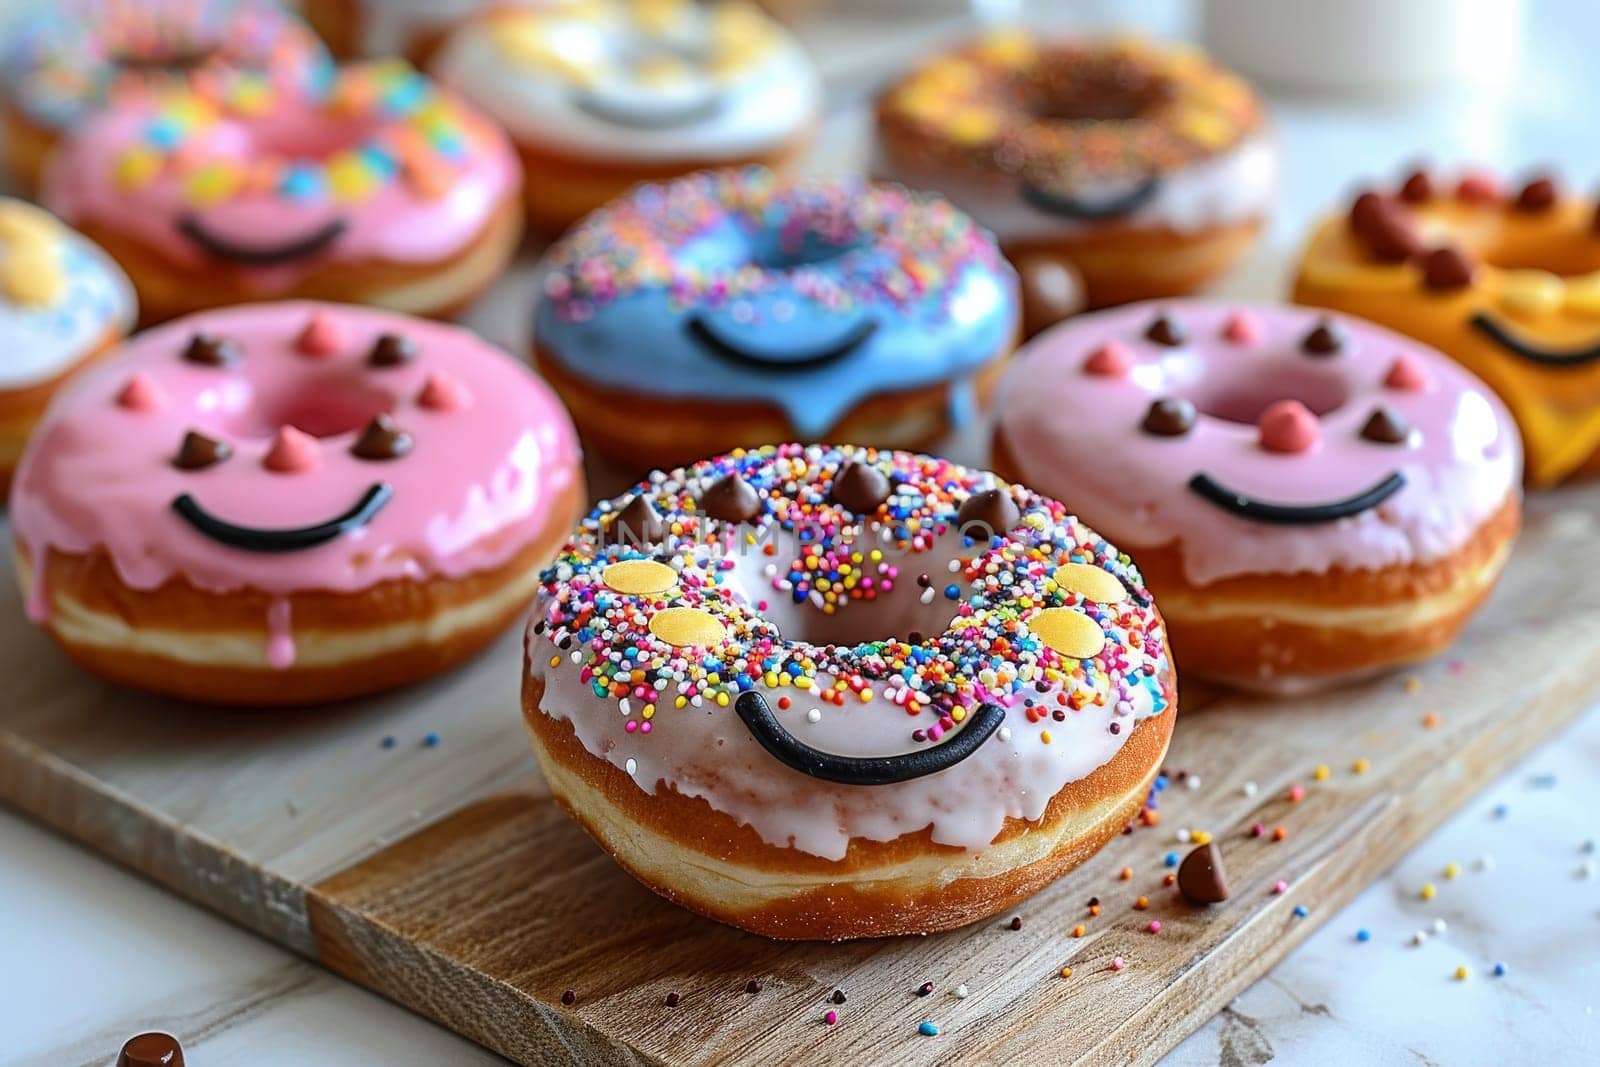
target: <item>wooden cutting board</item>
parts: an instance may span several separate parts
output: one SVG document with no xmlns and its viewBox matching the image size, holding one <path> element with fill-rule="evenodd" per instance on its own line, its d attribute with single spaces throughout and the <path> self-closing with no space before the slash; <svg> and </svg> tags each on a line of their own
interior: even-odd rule
<svg viewBox="0 0 1600 1067">
<path fill-rule="evenodd" d="M 1118 838 L 1094 860 L 1019 909 L 1020 930 L 1005 917 L 943 935 L 841 945 L 777 944 L 702 920 L 661 901 L 626 877 L 552 804 L 527 752 L 518 712 L 519 634 L 454 676 L 381 699 L 307 712 L 226 711 L 177 705 L 107 687 L 78 672 L 25 622 L 9 570 L 0 581 L 0 799 L 182 894 L 520 1062 L 927 1062 L 957 1058 L 1152 1062 L 1202 1023 L 1490 780 L 1591 701 L 1600 689 L 1600 485 L 1543 495 L 1531 502 L 1527 529 L 1498 592 L 1453 652 L 1420 670 L 1318 698 L 1271 702 L 1185 689 L 1158 825 Z M 1161 883 L 1180 828 L 1210 831 L 1224 851 L 1234 897 L 1213 909 L 1192 909 Z M 918 1035 L 921 1020 L 939 1024 L 938 1036 Z"/>
</svg>

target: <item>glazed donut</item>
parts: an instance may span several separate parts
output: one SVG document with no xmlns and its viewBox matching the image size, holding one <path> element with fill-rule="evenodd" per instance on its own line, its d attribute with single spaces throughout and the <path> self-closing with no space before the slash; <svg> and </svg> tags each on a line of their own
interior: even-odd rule
<svg viewBox="0 0 1600 1067">
<path fill-rule="evenodd" d="M 44 198 L 59 214 L 106 248 L 129 271 L 148 321 L 251 300 L 298 297 L 370 304 L 408 313 L 448 317 L 486 289 L 504 268 L 520 236 L 520 173 L 514 153 L 494 126 L 400 62 L 344 68 L 311 93 L 282 93 L 255 79 L 234 78 L 211 91 L 175 90 L 147 98 L 121 100 L 77 129 L 52 160 L 44 180 Z"/>
<path fill-rule="evenodd" d="M 76 372 L 116 344 L 134 324 L 135 310 L 133 291 L 125 276 L 103 252 L 41 210 L 18 200 L 0 197 L 0 500 L 4 497 L 25 441 L 52 395 Z"/>
<path fill-rule="evenodd" d="M 702 914 L 769 937 L 832 940 L 931 932 L 976 922 L 1014 904 L 1088 858 L 1139 814 L 1166 751 L 1178 698 L 1161 621 L 1134 566 L 1056 502 L 935 457 L 865 449 L 788 445 L 737 453 L 653 477 L 591 513 L 545 575 L 527 636 L 523 707 L 531 742 L 554 796 L 622 866 L 656 892 Z"/>
<path fill-rule="evenodd" d="M 681 0 L 642 4 L 618 0 L 496 9 L 453 32 L 432 67 L 435 74 L 499 121 L 511 134 L 529 174 L 539 177 L 526 186 L 528 216 L 533 226 L 556 233 L 641 181 L 669 179 L 703 168 L 760 163 L 781 168 L 803 150 L 820 115 L 821 87 L 813 65 L 786 30 L 741 0 L 719 0 L 703 6 Z"/>
<path fill-rule="evenodd" d="M 430 58 L 451 28 L 478 12 L 515 3 L 567 2 L 571 0 L 316 0 L 305 5 L 305 17 L 337 57 L 344 59 L 402 56 L 422 65 Z"/>
<path fill-rule="evenodd" d="M 21 461 L 11 501 L 16 558 L 29 614 L 85 669 L 122 684 L 205 703 L 278 705 L 315 703 L 375 691 L 433 675 L 475 653 L 527 608 L 540 573 L 583 506 L 584 490 L 574 432 L 552 394 L 519 364 L 464 330 L 367 309 L 310 303 L 256 304 L 191 317 L 141 335 L 70 385 L 47 412 Z"/>
<path fill-rule="evenodd" d="M 1352 312 L 1401 331 L 1447 353 L 1483 379 L 1500 395 L 1517 421 L 1526 451 L 1527 483 L 1546 487 L 1576 475 L 1600 473 L 1600 233 L 1593 199 L 1565 195 L 1551 177 L 1533 177 L 1512 195 L 1486 174 L 1469 172 L 1453 182 L 1417 169 L 1392 193 L 1361 193 L 1348 215 L 1331 217 L 1317 227 L 1303 253 L 1293 291 L 1297 302 Z"/>
<path fill-rule="evenodd" d="M 0 82 L 4 98 L 6 156 L 13 179 L 29 189 L 36 188 L 47 156 L 60 138 L 105 104 L 114 93 L 147 93 L 185 82 L 203 84 L 228 72 L 244 72 L 287 88 L 298 88 L 323 75 L 328 56 L 306 25 L 271 0 L 61 0 L 52 6 L 41 5 L 12 32 Z"/>
<path fill-rule="evenodd" d="M 680 464 L 697 455 L 778 440 L 840 438 L 905 448 L 930 444 L 973 417 L 1017 339 L 1018 317 L 1015 277 L 987 234 L 939 197 L 853 179 L 778 180 L 766 170 L 704 172 L 664 186 L 645 186 L 586 220 L 547 254 L 534 326 L 534 358 L 595 448 L 642 469 Z"/>
<path fill-rule="evenodd" d="M 997 470 L 1059 496 L 1137 557 L 1170 625 L 1175 657 L 1184 676 L 1206 677 L 1243 687 L 1283 693 L 1322 688 L 1432 655 L 1447 645 L 1490 590 L 1506 558 L 1520 519 L 1518 439 L 1505 411 L 1487 388 L 1433 350 L 1360 320 L 1285 308 L 1243 308 L 1193 301 L 1138 305 L 1086 316 L 1051 330 L 1023 348 L 1002 385 L 995 460 Z"/>
<path fill-rule="evenodd" d="M 1192 292 L 1228 268 L 1248 249 L 1261 227 L 1274 197 L 1278 164 L 1260 101 L 1243 81 L 1193 50 L 1126 38 L 1040 40 L 1010 31 L 931 58 L 888 89 L 877 101 L 878 172 L 915 188 L 938 189 L 994 233 L 1024 277 L 1070 264 L 1083 274 L 1087 301 L 1093 307 Z M 1072 308 L 1029 307 L 1030 329 L 1038 329 Z"/>
</svg>

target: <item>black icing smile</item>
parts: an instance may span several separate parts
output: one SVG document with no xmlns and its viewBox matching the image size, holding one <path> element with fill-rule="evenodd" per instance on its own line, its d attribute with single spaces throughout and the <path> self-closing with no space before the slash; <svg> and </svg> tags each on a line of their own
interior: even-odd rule
<svg viewBox="0 0 1600 1067">
<path fill-rule="evenodd" d="M 654 104 L 639 106 L 609 98 L 588 90 L 580 90 L 573 95 L 573 106 L 589 116 L 612 125 L 633 129 L 675 129 L 694 125 L 710 120 L 724 109 L 724 97 L 720 92 L 672 106 Z"/>
<path fill-rule="evenodd" d="M 779 761 L 797 771 L 822 780 L 851 785 L 890 785 L 926 776 L 956 765 L 972 755 L 998 729 L 1004 718 L 1004 710 L 996 704 L 983 704 L 965 723 L 959 733 L 951 739 L 915 752 L 883 757 L 849 757 L 822 752 L 795 738 L 778 720 L 761 694 L 752 690 L 741 694 L 735 702 L 736 713 L 759 744 Z"/>
<path fill-rule="evenodd" d="M 1515 335 L 1496 319 L 1488 314 L 1480 312 L 1473 315 L 1469 322 L 1475 329 L 1512 354 L 1530 362 L 1554 368 L 1579 368 L 1600 361 L 1600 340 L 1586 347 L 1571 349 L 1551 349 L 1542 347 Z"/>
<path fill-rule="evenodd" d="M 326 250 L 349 229 L 349 222 L 341 217 L 333 219 L 311 234 L 275 245 L 250 245 L 238 243 L 211 233 L 195 215 L 184 215 L 178 221 L 177 228 L 180 233 L 203 251 L 216 258 L 252 267 L 273 267 L 313 258 Z"/>
<path fill-rule="evenodd" d="M 878 323 L 873 319 L 862 319 L 837 339 L 810 348 L 779 350 L 754 350 L 722 334 L 711 320 L 696 313 L 687 320 L 686 327 L 692 337 L 714 353 L 730 360 L 768 370 L 779 370 L 813 368 L 844 358 L 863 344 L 877 331 Z"/>
<path fill-rule="evenodd" d="M 316 547 L 367 525 L 394 495 L 388 484 L 376 483 L 369 487 L 358 502 L 344 514 L 322 523 L 298 528 L 274 529 L 240 526 L 218 518 L 205 511 L 189 493 L 183 493 L 173 500 L 172 507 L 186 522 L 203 535 L 226 546 L 256 553 L 287 553 Z"/>
<path fill-rule="evenodd" d="M 1150 202 L 1159 190 L 1161 182 L 1158 177 L 1152 176 L 1144 179 L 1125 192 L 1105 199 L 1095 200 L 1067 195 L 1051 191 L 1026 181 L 1021 185 L 1020 196 L 1024 202 L 1042 212 L 1076 221 L 1087 222 L 1112 220 L 1131 214 Z"/>
<path fill-rule="evenodd" d="M 1401 472 L 1394 472 L 1368 489 L 1344 500 L 1312 505 L 1288 505 L 1265 502 L 1227 488 L 1205 474 L 1196 474 L 1187 485 L 1191 491 L 1226 511 L 1256 522 L 1281 525 L 1312 525 L 1331 522 L 1357 515 L 1376 507 L 1404 488 L 1406 481 Z"/>
</svg>

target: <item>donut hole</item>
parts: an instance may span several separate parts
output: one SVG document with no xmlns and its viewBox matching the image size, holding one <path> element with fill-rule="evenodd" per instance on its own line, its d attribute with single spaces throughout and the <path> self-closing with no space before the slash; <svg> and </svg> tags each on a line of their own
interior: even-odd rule
<svg viewBox="0 0 1600 1067">
<path fill-rule="evenodd" d="M 267 438 L 283 426 L 291 426 L 313 437 L 325 438 L 358 432 L 378 415 L 390 413 L 395 399 L 388 393 L 348 378 L 326 377 L 318 380 L 301 382 L 280 392 L 256 391 L 227 415 L 225 419 L 227 431 L 240 437 Z"/>
<path fill-rule="evenodd" d="M 1509 234 L 1500 242 L 1478 250 L 1479 257 L 1491 266 L 1504 270 L 1540 270 L 1564 277 L 1577 277 L 1600 271 L 1600 241 L 1588 232 L 1572 233 L 1568 239 L 1552 240 L 1547 233 L 1530 233 Z"/>
<path fill-rule="evenodd" d="M 871 600 L 852 600 L 833 614 L 826 614 L 808 600 L 797 604 L 789 597 L 771 597 L 771 579 L 762 571 L 770 559 L 761 553 L 737 558 L 740 583 L 749 601 L 766 600 L 768 606 L 760 613 L 775 625 L 786 641 L 817 646 L 852 646 L 875 641 L 900 640 L 915 644 L 931 639 L 947 630 L 959 613 L 960 602 L 944 595 L 945 588 L 954 582 L 965 596 L 967 584 L 948 570 L 950 560 L 965 558 L 955 550 L 953 537 L 928 552 L 894 558 L 886 548 L 885 557 L 900 570 L 889 590 L 883 591 L 880 574 L 872 577 L 879 590 Z M 924 603 L 924 595 L 930 587 L 934 594 Z"/>
<path fill-rule="evenodd" d="M 1071 123 L 1128 121 L 1153 114 L 1172 98 L 1172 82 L 1131 57 L 1119 55 L 1087 55 L 1073 50 L 1048 57 L 1017 85 L 1020 106 L 1037 121 L 1049 123 Z"/>
<path fill-rule="evenodd" d="M 1255 425 L 1264 411 L 1273 404 L 1285 400 L 1297 400 L 1319 418 L 1340 408 L 1348 401 L 1348 391 L 1341 379 L 1305 366 L 1283 368 L 1270 376 L 1221 380 L 1202 388 L 1191 400 L 1199 411 L 1211 417 L 1238 424 Z"/>
<path fill-rule="evenodd" d="M 787 271 L 829 263 L 861 247 L 861 237 L 852 227 L 842 228 L 838 225 L 814 225 L 801 219 L 781 226 L 768 226 L 751 235 L 748 250 L 748 263 L 763 270 Z"/>
<path fill-rule="evenodd" d="M 374 141 L 384 120 L 377 116 L 328 114 L 314 109 L 307 113 L 296 111 L 264 116 L 252 123 L 248 135 L 254 151 L 260 155 L 284 161 L 322 162 L 340 153 L 358 149 Z"/>
</svg>

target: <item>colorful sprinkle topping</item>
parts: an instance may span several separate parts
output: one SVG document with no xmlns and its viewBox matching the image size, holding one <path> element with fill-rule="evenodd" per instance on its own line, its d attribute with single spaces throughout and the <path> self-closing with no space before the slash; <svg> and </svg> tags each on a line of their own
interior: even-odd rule
<svg viewBox="0 0 1600 1067">
<path fill-rule="evenodd" d="M 728 307 L 736 317 L 766 314 L 778 323 L 794 310 L 780 301 L 761 311 L 750 298 L 780 292 L 842 314 L 862 304 L 885 302 L 898 309 L 940 307 L 955 294 L 970 265 L 997 269 L 1002 264 L 992 239 L 967 216 L 941 197 L 856 178 L 821 178 L 787 181 L 761 167 L 699 173 L 668 184 L 645 185 L 589 217 L 552 249 L 546 258 L 545 294 L 563 321 L 585 321 L 599 308 L 645 289 L 666 289 L 677 306 Z M 733 246 L 752 249 L 755 256 L 726 261 L 712 251 L 731 227 L 742 235 Z"/>
<path fill-rule="evenodd" d="M 976 542 L 957 526 L 957 513 L 966 498 L 996 485 L 991 476 L 932 457 L 874 450 L 788 445 L 745 451 L 654 477 L 620 500 L 599 505 L 546 573 L 533 630 L 556 648 L 550 666 L 577 670 L 596 696 L 617 701 L 631 735 L 672 728 L 672 709 L 730 706 L 739 693 L 760 685 L 776 694 L 776 711 L 873 703 L 904 719 L 910 741 L 935 744 L 984 702 L 1024 708 L 1041 744 L 1049 743 L 1049 726 L 1089 706 L 1108 706 L 1131 719 L 1162 713 L 1172 701 L 1163 632 L 1133 564 L 1054 502 L 1018 487 L 1009 487 L 1021 518 L 1013 530 Z M 854 610 L 908 583 L 923 592 L 923 606 L 945 597 L 952 617 L 944 631 L 839 645 L 786 638 L 770 616 L 776 600 L 811 620 Z M 888 478 L 893 489 L 871 514 L 854 514 L 832 498 L 834 478 L 847 463 L 870 464 Z M 732 475 L 754 489 L 761 511 L 751 523 L 735 524 L 709 519 L 697 504 L 701 491 Z M 645 499 L 662 518 L 660 542 L 639 547 L 617 529 L 622 511 L 642 512 L 635 498 Z"/>
<path fill-rule="evenodd" d="M 436 200 L 448 190 L 451 176 L 471 162 L 474 148 L 492 140 L 493 132 L 402 60 L 341 68 L 307 93 L 315 109 L 309 121 L 284 132 L 272 127 L 277 89 L 252 75 L 223 76 L 198 85 L 175 87 L 159 94 L 141 142 L 126 148 L 114 163 L 114 178 L 123 189 L 136 190 L 167 176 L 175 177 L 189 205 L 202 209 L 239 196 L 264 195 L 295 203 L 327 201 L 346 206 L 363 203 L 397 181 L 419 199 Z M 345 141 L 324 154 L 293 149 L 294 142 Z M 239 152 L 239 140 L 265 142 L 250 152 Z"/>
</svg>

